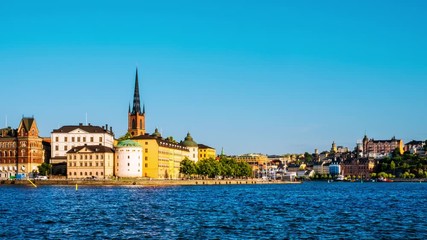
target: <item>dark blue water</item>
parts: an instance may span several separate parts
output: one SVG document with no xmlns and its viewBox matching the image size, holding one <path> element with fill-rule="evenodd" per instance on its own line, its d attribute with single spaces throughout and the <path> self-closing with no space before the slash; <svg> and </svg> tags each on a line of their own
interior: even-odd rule
<svg viewBox="0 0 427 240">
<path fill-rule="evenodd" d="M 97 187 L 81 186 L 77 192 L 73 186 L 41 186 L 34 188 L 23 186 L 10 186 L 0 185 L 0 239 L 188 239 L 427 239 L 427 183 L 306 183 L 297 185 L 246 185 L 224 186 L 152 187 Z"/>
</svg>

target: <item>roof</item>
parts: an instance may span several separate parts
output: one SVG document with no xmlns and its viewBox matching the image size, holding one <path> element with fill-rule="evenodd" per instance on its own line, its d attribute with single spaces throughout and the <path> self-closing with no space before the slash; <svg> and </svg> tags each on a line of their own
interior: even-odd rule
<svg viewBox="0 0 427 240">
<path fill-rule="evenodd" d="M 413 140 L 409 142 L 404 145 L 421 145 L 425 142 L 423 141 L 419 141 Z"/>
<path fill-rule="evenodd" d="M 210 149 L 215 149 L 211 147 L 203 144 L 198 144 L 198 148 L 201 149 L 205 149 L 209 148 Z"/>
<path fill-rule="evenodd" d="M 85 148 L 92 152 L 107 153 L 114 153 L 114 150 L 108 147 L 100 145 L 85 145 L 81 146 L 75 147 L 68 151 L 67 153 L 74 153 L 78 152 L 83 149 Z"/>
<path fill-rule="evenodd" d="M 58 129 L 55 129 L 51 132 L 54 133 L 68 133 L 77 129 L 80 129 L 89 133 L 107 133 L 111 134 L 113 133 L 109 131 L 103 127 L 97 126 L 79 124 L 80 125 L 67 125 L 62 127 Z"/>
<path fill-rule="evenodd" d="M 169 141 L 160 137 L 152 136 L 154 135 L 144 134 L 146 135 L 141 135 L 130 138 L 132 140 L 156 140 L 159 146 L 162 146 L 177 149 L 187 151 L 189 150 L 185 148 L 185 147 L 176 143 L 172 142 Z"/>
<path fill-rule="evenodd" d="M 181 144 L 186 147 L 198 147 L 198 145 L 193 139 L 190 134 L 191 133 L 187 133 L 187 135 L 184 140 Z"/>
<path fill-rule="evenodd" d="M 31 128 L 35 120 L 33 119 L 35 118 L 22 118 L 21 122 L 24 129 L 28 132 Z"/>
<path fill-rule="evenodd" d="M 117 144 L 117 147 L 140 147 L 142 146 L 138 143 L 129 139 L 121 141 Z"/>
</svg>

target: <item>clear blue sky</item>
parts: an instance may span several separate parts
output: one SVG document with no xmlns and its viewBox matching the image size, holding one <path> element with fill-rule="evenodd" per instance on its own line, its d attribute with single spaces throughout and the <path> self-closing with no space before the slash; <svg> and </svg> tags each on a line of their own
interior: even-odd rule
<svg viewBox="0 0 427 240">
<path fill-rule="evenodd" d="M 425 106 L 427 102 L 427 1 L 316 1 L 127 1 L 0 1 L 0 81 L 1 85 L 0 126 L 4 126 L 7 114 L 8 125 L 16 128 L 22 116 L 35 116 L 42 136 L 49 136 L 52 130 L 63 125 L 84 123 L 86 111 L 90 123 L 98 125 L 110 124 L 118 137 L 126 132 L 128 103 L 132 100 L 135 66 L 139 66 L 141 95 L 147 109 L 146 126 L 150 134 L 157 126 L 166 135 L 181 141 L 189 130 L 197 142 L 212 146 L 229 154 L 256 152 L 275 154 L 329 149 L 332 142 L 353 148 L 357 140 L 363 138 L 365 131 L 375 139 L 401 138 L 405 141 L 427 139 Z"/>
</svg>

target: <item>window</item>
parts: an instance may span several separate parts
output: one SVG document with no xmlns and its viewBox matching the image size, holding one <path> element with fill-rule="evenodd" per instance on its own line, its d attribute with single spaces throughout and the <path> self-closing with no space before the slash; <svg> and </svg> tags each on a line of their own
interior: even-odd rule
<svg viewBox="0 0 427 240">
<path fill-rule="evenodd" d="M 74 173 L 75 177 L 77 174 L 75 171 Z"/>
<path fill-rule="evenodd" d="M 148 157 L 145 157 L 145 160 L 148 160 Z"/>
<path fill-rule="evenodd" d="M 80 173 L 81 177 L 83 174 L 81 171 Z"/>
<path fill-rule="evenodd" d="M 148 142 L 145 142 L 145 145 L 148 145 Z"/>
<path fill-rule="evenodd" d="M 85 154 L 85 160 L 89 159 L 88 158 L 87 154 L 86 156 Z"/>
<path fill-rule="evenodd" d="M 72 137 L 72 142 L 75 142 L 75 137 Z"/>
<path fill-rule="evenodd" d="M 66 151 L 68 150 L 68 146 L 66 144 L 64 147 L 65 152 Z"/>
<path fill-rule="evenodd" d="M 128 166 L 130 166 L 130 163 L 128 163 Z"/>
<path fill-rule="evenodd" d="M 76 159 L 76 155 L 75 154 L 73 158 L 74 158 L 75 161 Z"/>
<path fill-rule="evenodd" d="M 101 161 L 101 166 L 102 168 L 103 164 Z"/>
<path fill-rule="evenodd" d="M 83 142 L 86 142 L 86 137 L 83 137 Z"/>
<path fill-rule="evenodd" d="M 99 137 L 99 142 L 102 142 L 102 137 Z"/>
<path fill-rule="evenodd" d="M 98 172 L 96 172 L 96 176 L 98 176 Z"/>
<path fill-rule="evenodd" d="M 103 172 L 99 172 L 101 173 L 102 176 L 103 174 Z"/>
<path fill-rule="evenodd" d="M 92 172 L 90 172 L 89 175 L 92 175 Z"/>
<path fill-rule="evenodd" d="M 145 153 L 148 153 L 148 149 L 145 149 Z"/>
<path fill-rule="evenodd" d="M 55 146 L 55 150 L 58 151 L 59 150 L 59 146 Z"/>
<path fill-rule="evenodd" d="M 87 176 L 87 172 L 85 172 L 85 176 Z"/>
<path fill-rule="evenodd" d="M 87 167 L 87 162 L 84 163 L 85 167 Z"/>
<path fill-rule="evenodd" d="M 147 162 L 145 165 L 146 169 L 148 166 Z"/>
<path fill-rule="evenodd" d="M 94 138 L 92 137 L 90 137 L 90 142 L 94 142 Z"/>
<path fill-rule="evenodd" d="M 64 137 L 64 142 L 67 142 L 68 140 L 68 138 L 66 137 Z"/>
<path fill-rule="evenodd" d="M 82 154 L 81 156 L 80 154 L 80 160 L 84 159 L 83 158 Z"/>
<path fill-rule="evenodd" d="M 92 160 L 92 155 L 91 156 L 90 154 L 89 159 Z"/>
<path fill-rule="evenodd" d="M 97 161 L 96 163 L 96 167 L 98 167 L 99 163 Z"/>
<path fill-rule="evenodd" d="M 59 141 L 59 137 L 55 137 L 55 141 L 58 142 Z"/>
<path fill-rule="evenodd" d="M 77 142 L 80 142 L 80 137 L 77 137 Z"/>
</svg>

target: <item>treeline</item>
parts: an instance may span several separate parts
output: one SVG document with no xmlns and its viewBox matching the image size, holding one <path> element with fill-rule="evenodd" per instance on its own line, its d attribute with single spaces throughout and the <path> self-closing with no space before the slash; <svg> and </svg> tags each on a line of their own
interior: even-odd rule
<svg viewBox="0 0 427 240">
<path fill-rule="evenodd" d="M 409 178 L 427 178 L 427 157 L 420 157 L 419 155 L 406 152 L 401 155 L 398 151 L 394 151 L 391 158 L 388 157 L 380 160 L 375 170 L 376 175 L 379 176 L 388 174 L 388 177 Z"/>
<path fill-rule="evenodd" d="M 246 162 L 238 162 L 232 158 L 221 157 L 219 161 L 211 158 L 207 159 L 200 160 L 196 163 L 195 163 L 187 158 L 182 161 L 180 165 L 180 173 L 185 175 L 187 177 L 192 177 L 196 176 L 203 177 L 213 178 L 221 176 L 222 177 L 233 178 L 252 177 L 252 169 L 250 165 Z"/>
</svg>

